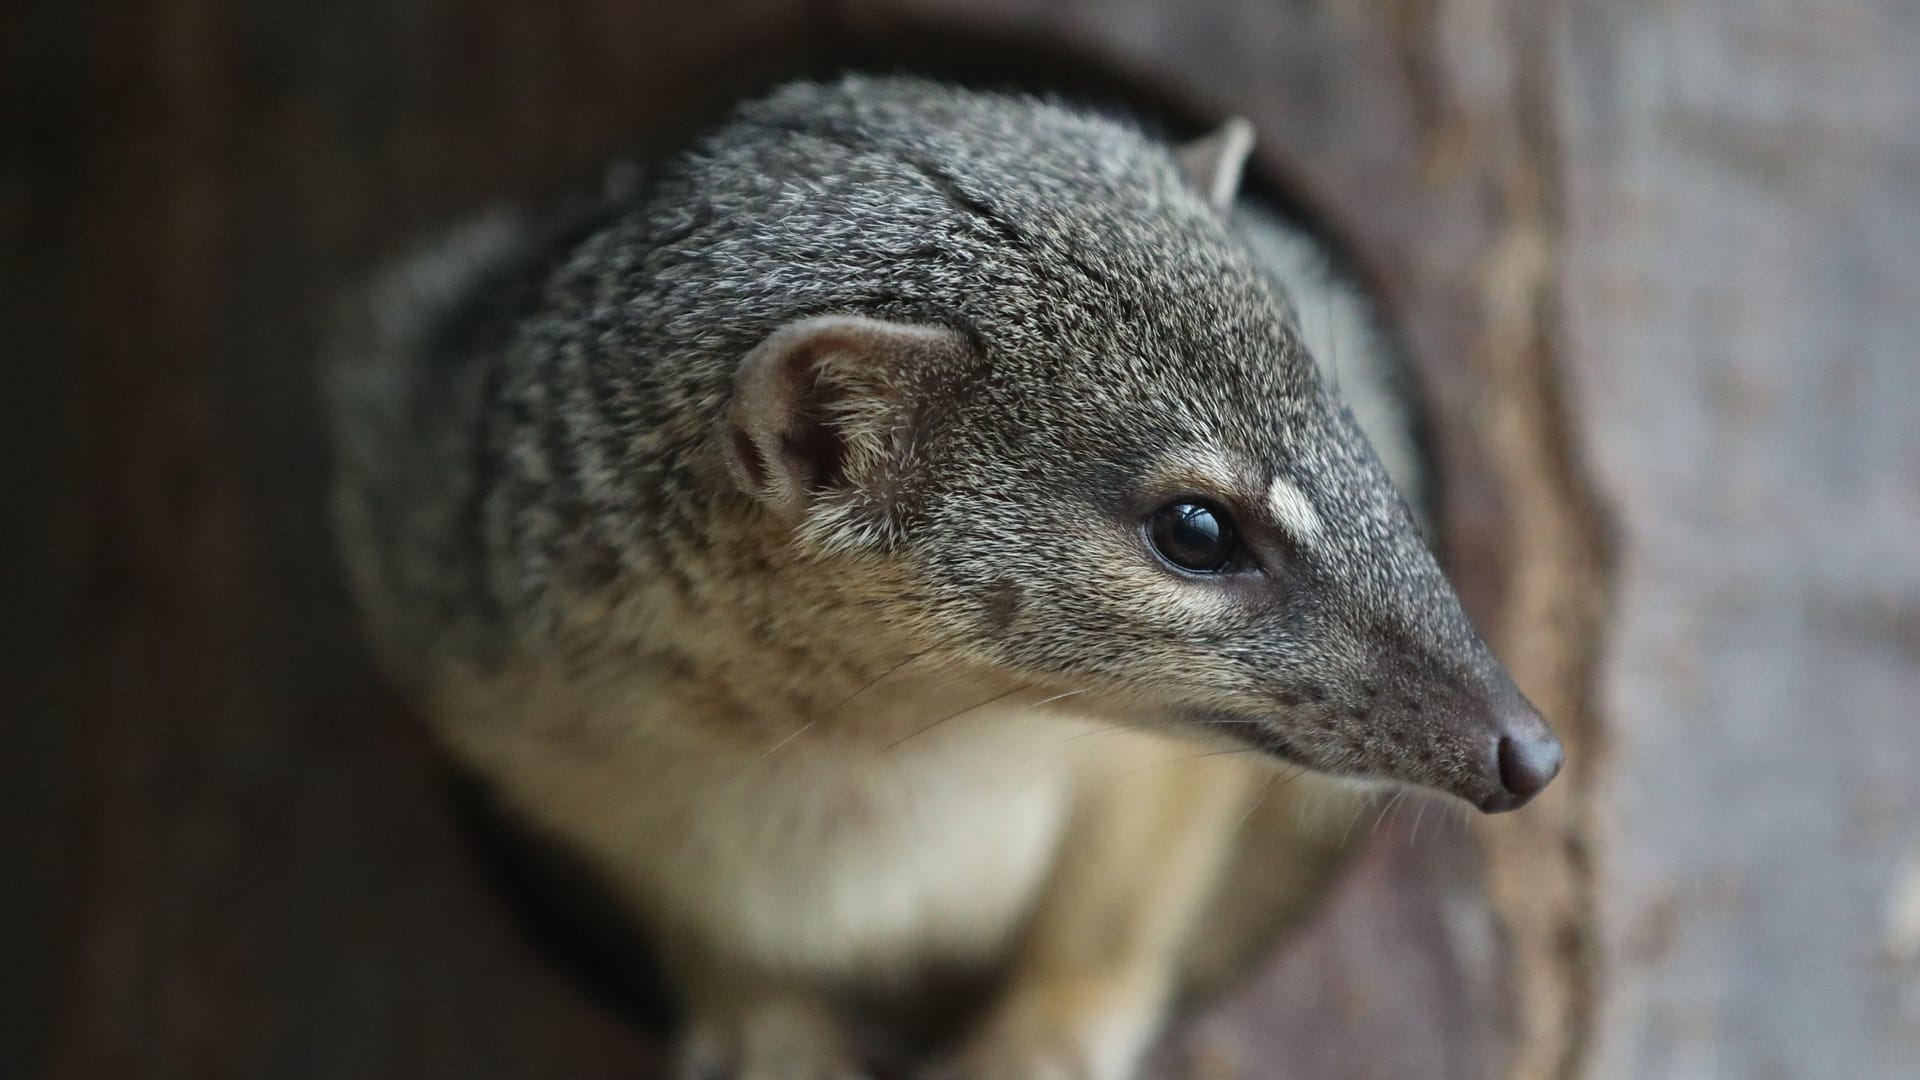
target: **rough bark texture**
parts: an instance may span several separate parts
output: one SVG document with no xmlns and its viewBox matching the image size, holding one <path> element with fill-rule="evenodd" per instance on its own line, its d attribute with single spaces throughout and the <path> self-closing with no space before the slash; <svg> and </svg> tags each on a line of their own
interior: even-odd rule
<svg viewBox="0 0 1920 1080">
<path fill-rule="evenodd" d="M 1569 775 L 1527 813 L 1489 821 L 1412 805 L 1355 825 L 1357 862 L 1333 906 L 1245 992 L 1182 1028 L 1162 1055 L 1164 1075 L 1202 1077 L 1898 1076 L 1920 1058 L 1920 749 L 1910 703 L 1920 697 L 1920 314 L 1920 11 L 1905 0 L 1763 2 L 1087 0 L 708 0 L 704 3 L 135 0 L 102 12 L 50 2 L 0 15 L 0 413 L 9 514 L 0 627 L 0 885 L 0 1075 L 25 1077 L 652 1076 L 655 1048 L 592 1003 L 529 942 L 480 872 L 442 798 L 425 739 L 367 667 L 327 552 L 309 358 L 326 300 L 357 270 L 493 200 L 557 189 L 620 148 L 671 136 L 746 87 L 849 57 L 1032 76 L 1037 68 L 1161 101 L 1176 122 L 1240 110 L 1259 125 L 1262 169 L 1345 242 L 1397 317 L 1430 393 L 1445 500 L 1445 547 L 1471 608 L 1571 746 Z"/>
</svg>

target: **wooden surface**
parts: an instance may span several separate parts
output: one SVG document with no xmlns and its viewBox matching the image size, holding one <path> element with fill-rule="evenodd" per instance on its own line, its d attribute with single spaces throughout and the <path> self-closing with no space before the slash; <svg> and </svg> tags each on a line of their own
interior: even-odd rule
<svg viewBox="0 0 1920 1080">
<path fill-rule="evenodd" d="M 1569 234 L 1563 286 L 1574 403 L 1619 530 L 1620 596 L 1603 687 L 1614 732 L 1607 781 L 1609 871 L 1604 912 L 1612 971 L 1597 1077 L 1912 1077 L 1920 1069 L 1920 663 L 1920 5 L 1720 0 L 1697 5 L 1582 5 L 1567 28 L 1564 111 Z"/>
<path fill-rule="evenodd" d="M 0 489 L 10 501 L 0 642 L 0 1077 L 644 1077 L 658 1074 L 654 1050 L 547 962 L 485 880 L 445 803 L 423 737 L 366 666 L 327 552 L 309 356 L 325 302 L 354 272 L 492 200 L 561 188 L 620 148 L 667 136 L 745 87 L 849 57 L 1010 76 L 1043 74 L 1155 100 L 1176 124 L 1241 110 L 1260 126 L 1262 170 L 1344 239 L 1403 327 L 1433 400 L 1450 566 L 1521 683 L 1569 738 L 1570 772 L 1526 814 L 1472 822 L 1408 809 L 1355 827 L 1365 850 L 1336 903 L 1246 991 L 1177 1032 L 1161 1059 L 1171 1077 L 1902 1077 L 1920 1057 L 1920 911 L 1902 916 L 1902 881 L 1920 910 L 1920 360 L 1920 10 L 1908 1 L 1657 0 L 1193 0 L 909 0 L 641 2 L 138 0 L 99 11 L 49 1 L 0 15 Z"/>
</svg>

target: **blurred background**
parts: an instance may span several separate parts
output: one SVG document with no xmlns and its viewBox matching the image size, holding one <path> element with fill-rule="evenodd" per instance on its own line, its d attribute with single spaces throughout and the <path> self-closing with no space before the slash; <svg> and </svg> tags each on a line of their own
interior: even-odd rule
<svg viewBox="0 0 1920 1080">
<path fill-rule="evenodd" d="M 1375 821 L 1333 906 L 1248 989 L 1174 1032 L 1155 1075 L 1186 1078 L 1888 1078 L 1920 1076 L 1920 11 L 1912 0 L 558 0 L 126 0 L 115 4 L 15 1 L 0 13 L 0 566 L 0 1077 L 653 1077 L 658 1051 L 539 945 L 461 829 L 422 733 L 368 667 L 328 551 L 311 353 L 329 303 L 356 274 L 470 213 L 591 183 L 609 158 L 675 140 L 738 96 L 793 73 L 890 66 L 1073 89 L 1131 103 L 1179 131 L 1240 111 L 1258 125 L 1260 183 L 1344 248 L 1407 338 L 1431 414 L 1446 560 L 1523 687 L 1568 738 L 1570 772 L 1526 814 L 1412 830 L 1411 808 Z"/>
</svg>

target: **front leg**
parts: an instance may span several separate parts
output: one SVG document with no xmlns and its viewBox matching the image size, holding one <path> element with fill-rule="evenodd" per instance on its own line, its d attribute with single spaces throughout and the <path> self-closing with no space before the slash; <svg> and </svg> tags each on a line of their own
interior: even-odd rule
<svg viewBox="0 0 1920 1080">
<path fill-rule="evenodd" d="M 956 1058 L 934 1075 L 969 1080 L 1127 1080 L 1156 1036 L 1176 990 L 1182 949 L 1228 858 L 1234 828 L 1257 784 L 1250 764 L 1230 756 L 1202 756 L 1190 747 L 1140 735 L 1114 737 L 1083 783 L 1057 865 L 999 1000 Z"/>
<path fill-rule="evenodd" d="M 850 1039 L 832 1007 L 821 996 L 760 978 L 734 977 L 709 967 L 691 980 L 682 979 L 686 1016 L 676 1057 L 676 1074 L 679 1080 L 861 1080 L 865 1075 Z"/>
</svg>

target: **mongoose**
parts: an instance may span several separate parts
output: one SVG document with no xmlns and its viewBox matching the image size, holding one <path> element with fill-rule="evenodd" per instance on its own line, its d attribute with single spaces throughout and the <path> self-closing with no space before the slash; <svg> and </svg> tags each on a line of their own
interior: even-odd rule
<svg viewBox="0 0 1920 1080">
<path fill-rule="evenodd" d="M 925 1056 L 919 1075 L 998 1080 L 1131 1077 L 1171 1007 L 1232 968 L 1311 899 L 1337 852 L 1344 805 L 1367 780 L 1436 789 L 1489 812 L 1519 807 L 1555 776 L 1561 749 L 1470 625 L 1389 475 L 1302 345 L 1299 310 L 1322 301 L 1289 293 L 1285 229 L 1232 212 L 1249 133 L 1242 121 L 1178 152 L 1123 120 L 1036 99 L 898 77 L 792 83 L 752 103 L 601 208 L 555 230 L 493 220 L 387 280 L 332 366 L 339 533 L 378 652 L 456 756 L 525 819 L 593 864 L 646 928 L 683 1010 L 679 1075 L 704 1078 L 854 1078 L 876 1067 L 869 1005 L 909 999 L 932 973 L 976 972 L 996 987 L 988 1004 Z"/>
</svg>

